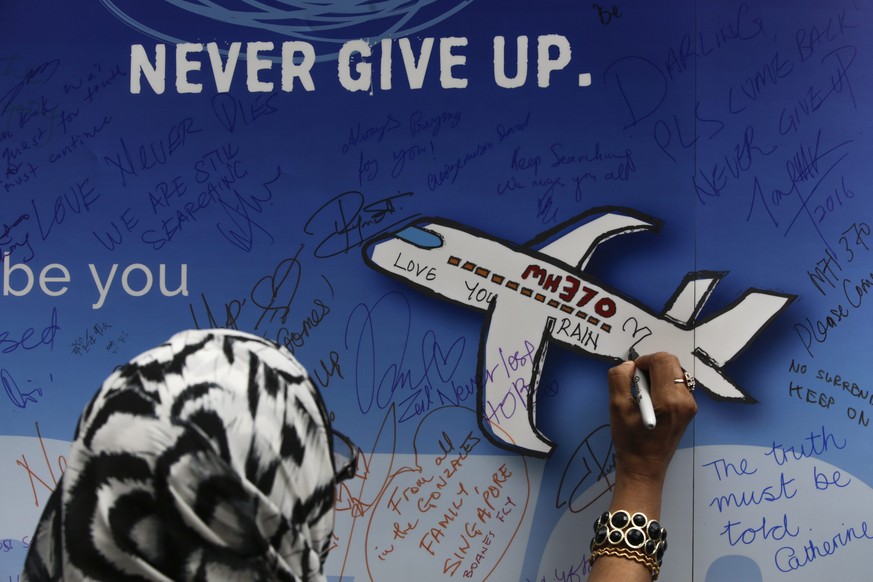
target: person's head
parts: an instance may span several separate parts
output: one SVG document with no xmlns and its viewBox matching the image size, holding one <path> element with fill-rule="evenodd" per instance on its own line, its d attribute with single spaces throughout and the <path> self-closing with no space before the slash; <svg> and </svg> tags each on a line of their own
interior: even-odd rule
<svg viewBox="0 0 873 582">
<path fill-rule="evenodd" d="M 338 479 L 354 475 L 355 451 L 344 437 L 335 439 L 323 401 L 305 372 L 288 351 L 253 335 L 222 330 L 185 331 L 118 368 L 103 384 L 80 418 L 66 471 L 41 520 L 24 571 L 35 579 L 42 571 L 111 580 L 133 575 L 159 580 L 220 579 L 271 580 L 322 579 L 323 562 L 330 546 L 334 515 L 334 488 Z"/>
</svg>

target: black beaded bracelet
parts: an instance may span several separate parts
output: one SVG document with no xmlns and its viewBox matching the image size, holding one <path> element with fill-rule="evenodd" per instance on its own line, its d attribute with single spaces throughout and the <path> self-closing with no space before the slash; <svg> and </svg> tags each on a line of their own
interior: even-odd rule
<svg viewBox="0 0 873 582">
<path fill-rule="evenodd" d="M 653 580 L 657 580 L 665 551 L 667 547 L 667 533 L 657 520 L 650 519 L 644 514 L 639 512 L 632 514 L 623 510 L 612 512 L 604 512 L 594 523 L 594 535 L 590 545 L 591 554 L 589 560 L 591 566 L 599 556 L 606 555 L 619 556 L 636 561 L 649 569 L 652 573 Z"/>
</svg>

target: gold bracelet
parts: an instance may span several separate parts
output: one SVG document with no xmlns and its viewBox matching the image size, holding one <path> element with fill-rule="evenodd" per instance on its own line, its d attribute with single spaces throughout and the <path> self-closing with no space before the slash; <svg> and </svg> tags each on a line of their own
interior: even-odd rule
<svg viewBox="0 0 873 582">
<path fill-rule="evenodd" d="M 623 510 L 612 512 L 604 512 L 594 523 L 595 536 L 591 539 L 589 565 L 593 565 L 597 557 L 604 555 L 617 556 L 636 561 L 651 571 L 653 581 L 657 580 L 667 546 L 667 533 L 657 520 L 650 519 L 644 514 L 639 512 L 632 514 Z"/>
<path fill-rule="evenodd" d="M 594 550 L 591 554 L 589 561 L 589 565 L 593 565 L 594 561 L 601 556 L 610 556 L 626 558 L 637 562 L 648 569 L 652 574 L 652 580 L 654 581 L 658 579 L 660 568 L 657 562 L 651 557 L 647 556 L 641 552 L 620 547 L 602 547 Z"/>
</svg>

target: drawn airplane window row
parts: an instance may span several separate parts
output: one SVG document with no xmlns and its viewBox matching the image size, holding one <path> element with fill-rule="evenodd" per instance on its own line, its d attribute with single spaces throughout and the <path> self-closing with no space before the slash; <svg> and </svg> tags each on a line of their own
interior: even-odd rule
<svg viewBox="0 0 873 582">
<path fill-rule="evenodd" d="M 575 316 L 596 326 L 599 325 L 602 330 L 609 333 L 613 327 L 607 323 L 601 323 L 600 319 L 581 310 L 577 310 L 572 306 L 560 302 L 554 299 L 550 299 L 546 302 L 547 296 L 541 293 L 535 293 L 533 289 L 521 286 L 518 282 L 510 280 L 504 276 L 496 273 L 492 273 L 491 270 L 455 256 L 450 256 L 447 262 L 451 265 L 472 273 L 486 279 L 490 276 L 492 282 L 498 285 L 503 285 L 510 290 L 517 291 L 524 296 L 532 298 L 540 303 L 544 303 L 567 314 L 575 314 Z M 605 307 L 604 311 L 610 316 L 614 311 L 614 303 L 608 298 L 603 298 L 599 301 L 611 301 L 612 308 Z"/>
</svg>

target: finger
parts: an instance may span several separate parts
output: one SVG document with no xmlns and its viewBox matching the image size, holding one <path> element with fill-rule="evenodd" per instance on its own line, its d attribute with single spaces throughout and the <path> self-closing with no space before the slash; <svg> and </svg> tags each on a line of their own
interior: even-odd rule
<svg viewBox="0 0 873 582">
<path fill-rule="evenodd" d="M 659 352 L 640 357 L 636 362 L 640 367 L 648 370 L 650 380 L 653 403 L 668 404 L 668 402 L 693 403 L 694 399 L 684 381 L 684 372 L 678 360 L 674 355 L 664 352 Z M 680 379 L 684 382 L 676 382 Z"/>
<path fill-rule="evenodd" d="M 652 384 L 657 386 L 662 389 L 669 389 L 675 387 L 674 379 L 683 377 L 681 365 L 676 357 L 668 353 L 660 352 L 652 355 L 649 374 Z"/>
<path fill-rule="evenodd" d="M 635 365 L 632 361 L 625 361 L 609 370 L 608 375 L 608 382 L 610 394 L 610 399 L 613 404 L 626 404 L 633 401 L 631 390 L 632 381 Z"/>
<path fill-rule="evenodd" d="M 673 354 L 666 352 L 656 352 L 638 357 L 635 362 L 637 366 L 651 374 L 656 373 L 660 370 L 676 368 L 681 369 L 678 359 Z"/>
<path fill-rule="evenodd" d="M 674 379 L 683 377 L 681 365 L 675 356 L 666 352 L 658 352 L 642 356 L 636 360 L 636 365 L 648 372 L 651 385 L 654 390 L 668 388 L 672 384 Z"/>
</svg>

